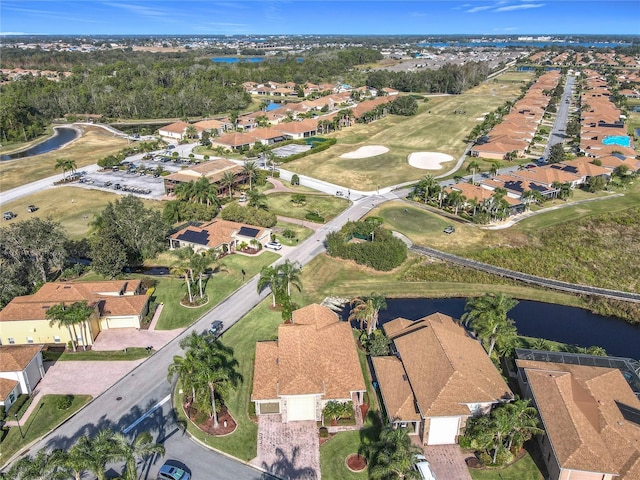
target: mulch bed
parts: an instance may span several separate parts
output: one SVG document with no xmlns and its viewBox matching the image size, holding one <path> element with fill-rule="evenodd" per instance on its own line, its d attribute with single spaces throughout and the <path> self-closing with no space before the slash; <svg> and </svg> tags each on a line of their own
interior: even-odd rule
<svg viewBox="0 0 640 480">
<path fill-rule="evenodd" d="M 346 458 L 345 462 L 348 469 L 354 472 L 359 472 L 363 470 L 367 467 L 367 461 L 365 457 L 361 455 L 356 453 L 357 454 L 351 454 Z"/>
<path fill-rule="evenodd" d="M 204 423 L 196 423 L 197 411 L 191 407 L 190 416 L 190 420 L 201 430 L 210 435 L 217 436 L 223 436 L 231 433 L 236 430 L 237 425 L 234 419 L 225 406 L 224 405 L 218 415 L 219 426 L 214 428 L 214 418 L 208 418 Z M 224 426 L 226 421 L 226 427 Z"/>
</svg>

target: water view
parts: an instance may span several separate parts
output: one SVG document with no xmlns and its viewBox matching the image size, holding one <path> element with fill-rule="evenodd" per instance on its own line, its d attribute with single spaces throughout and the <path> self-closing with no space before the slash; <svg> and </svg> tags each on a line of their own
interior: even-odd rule
<svg viewBox="0 0 640 480">
<path fill-rule="evenodd" d="M 80 132 L 74 128 L 64 127 L 56 127 L 54 135 L 46 140 L 27 149 L 17 152 L 0 156 L 0 161 L 4 161 L 33 156 L 53 151 L 74 140 L 80 136 Z"/>
<path fill-rule="evenodd" d="M 509 312 L 509 317 L 515 320 L 519 334 L 531 337 L 537 337 L 569 344 L 586 347 L 597 345 L 603 347 L 609 355 L 627 357 L 635 359 L 640 358 L 640 326 L 635 326 L 617 318 L 598 316 L 586 310 L 577 308 L 532 301 L 521 300 L 517 306 Z M 414 320 L 422 318 L 436 312 L 440 312 L 458 319 L 463 315 L 466 298 L 433 299 L 422 298 L 418 299 L 387 299 L 388 308 L 380 312 L 380 325 L 399 317 Z M 349 306 L 342 313 L 342 318 L 348 318 Z"/>
</svg>

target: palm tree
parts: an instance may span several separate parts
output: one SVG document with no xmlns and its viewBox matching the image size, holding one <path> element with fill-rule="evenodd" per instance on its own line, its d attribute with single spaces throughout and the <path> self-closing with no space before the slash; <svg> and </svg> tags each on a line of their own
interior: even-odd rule
<svg viewBox="0 0 640 480">
<path fill-rule="evenodd" d="M 196 254 L 192 248 L 193 247 L 184 247 L 182 248 L 173 250 L 172 253 L 179 259 L 179 264 L 172 267 L 170 273 L 180 276 L 184 276 L 189 298 L 189 302 L 193 303 L 193 297 L 191 289 L 191 285 L 193 280 L 193 276 L 191 266 L 190 266 L 192 257 Z"/>
<path fill-rule="evenodd" d="M 373 291 L 368 297 L 361 297 L 355 298 L 351 301 L 352 309 L 348 321 L 357 320 L 360 322 L 360 328 L 362 329 L 365 323 L 367 326 L 367 335 L 370 336 L 377 328 L 379 311 L 387 308 L 386 299 L 384 296 Z"/>
<path fill-rule="evenodd" d="M 493 162 L 491 165 L 490 170 L 489 170 L 492 176 L 496 176 L 499 168 L 500 168 L 500 164 L 497 162 Z"/>
<path fill-rule="evenodd" d="M 53 306 L 48 309 L 45 314 L 51 326 L 55 325 L 59 328 L 66 327 L 68 331 L 73 350 L 75 353 L 77 335 L 75 325 L 81 325 L 83 349 L 86 350 L 86 341 L 87 337 L 86 326 L 86 322 L 94 311 L 94 307 L 89 306 L 86 301 L 80 301 L 67 306 L 63 302 Z"/>
<path fill-rule="evenodd" d="M 272 307 L 275 308 L 276 304 L 276 294 L 280 292 L 283 285 L 281 277 L 276 269 L 272 267 L 266 266 L 261 271 L 259 280 L 257 286 L 258 293 L 262 292 L 266 288 L 270 288 L 272 295 Z"/>
<path fill-rule="evenodd" d="M 266 209 L 267 204 L 266 199 L 266 195 L 257 191 L 249 190 L 246 195 L 248 206 L 256 208 L 261 208 Z"/>
<path fill-rule="evenodd" d="M 466 198 L 460 191 L 456 190 L 451 190 L 447 195 L 447 203 L 454 207 L 454 214 L 457 215 L 459 208 L 466 202 Z"/>
<path fill-rule="evenodd" d="M 258 168 L 256 163 L 252 161 L 246 161 L 243 166 L 243 174 L 246 175 L 249 181 L 249 190 L 252 191 L 252 183 L 257 178 Z"/>
<path fill-rule="evenodd" d="M 302 287 L 301 282 L 301 265 L 297 262 L 291 262 L 288 258 L 285 262 L 277 266 L 276 269 L 277 274 L 281 279 L 286 289 L 287 296 L 291 297 L 291 286 L 293 285 L 300 292 Z"/>
<path fill-rule="evenodd" d="M 229 197 L 231 200 L 233 191 L 236 183 L 236 178 L 234 172 L 224 172 L 220 180 L 220 184 L 223 188 L 227 188 L 229 193 Z"/>
<path fill-rule="evenodd" d="M 202 300 L 203 296 L 203 290 L 202 281 L 203 275 L 207 269 L 213 262 L 206 252 L 201 252 L 203 253 L 195 254 L 189 258 L 189 266 L 191 270 L 193 278 L 193 281 L 195 281 L 195 277 L 198 277 L 199 295 Z"/>
<path fill-rule="evenodd" d="M 112 440 L 113 432 L 107 429 L 100 431 L 95 437 L 91 438 L 85 435 L 79 438 L 75 445 L 71 449 L 69 453 L 79 460 L 81 463 L 84 462 L 84 468 L 93 472 L 98 480 L 107 480 L 105 469 L 107 463 L 117 460 L 117 456 L 114 450 Z"/>
<path fill-rule="evenodd" d="M 218 204 L 218 189 L 216 185 L 209 182 L 207 178 L 203 176 L 198 179 L 193 185 L 191 193 L 191 200 L 192 202 L 201 204 L 206 203 L 207 207 L 213 204 Z"/>
<path fill-rule="evenodd" d="M 518 304 L 518 301 L 499 293 L 498 295 L 490 294 L 486 294 L 468 301 L 465 306 L 465 312 L 460 319 L 462 323 L 472 328 L 485 345 L 489 343 L 488 354 L 490 357 L 495 346 L 497 339 L 502 335 L 508 336 L 514 333 L 506 327 L 513 325 L 513 320 L 507 318 L 507 313 Z"/>
<path fill-rule="evenodd" d="M 58 455 L 56 452 L 49 454 L 41 449 L 34 457 L 26 456 L 20 459 L 11 466 L 5 478 L 13 480 L 64 480 L 68 479 L 67 473 L 61 468 L 59 464 L 55 461 Z"/>
<path fill-rule="evenodd" d="M 378 441 L 371 445 L 364 448 L 369 460 L 370 466 L 370 478 L 374 480 L 417 479 L 421 478 L 418 472 L 414 469 L 415 455 L 423 452 L 418 446 L 413 445 L 406 428 L 399 428 L 385 427 L 381 432 Z"/>
<path fill-rule="evenodd" d="M 138 473 L 137 470 L 137 460 L 145 458 L 157 454 L 164 455 L 165 451 L 164 446 L 153 442 L 153 438 L 149 432 L 143 432 L 138 435 L 130 442 L 124 434 L 120 433 L 114 433 L 112 439 L 114 443 L 114 447 L 118 453 L 118 460 L 125 461 L 125 471 L 123 476 L 123 480 L 137 480 Z"/>
<path fill-rule="evenodd" d="M 66 179 L 66 172 L 69 171 L 74 172 L 77 167 L 75 160 L 71 159 L 63 158 L 59 158 L 61 159 L 57 159 L 55 164 L 54 169 L 55 170 L 61 169 L 63 173 L 63 180 Z"/>
<path fill-rule="evenodd" d="M 177 375 L 182 387 L 183 391 L 191 391 L 191 398 L 190 402 L 194 402 L 197 394 L 194 379 L 194 358 L 187 353 L 184 357 L 177 355 L 173 356 L 173 361 L 168 368 L 168 379 L 170 382 L 174 375 Z"/>
<path fill-rule="evenodd" d="M 479 170 L 479 164 L 476 160 L 472 160 L 468 165 L 466 169 L 467 171 L 472 173 L 472 184 L 475 184 L 475 174 L 480 171 Z"/>
<path fill-rule="evenodd" d="M 503 406 L 508 414 L 509 419 L 507 424 L 511 427 L 507 435 L 508 442 L 506 446 L 509 450 L 513 449 L 515 453 L 521 449 L 525 442 L 532 438 L 535 435 L 543 433 L 543 430 L 538 427 L 539 423 L 538 413 L 536 408 L 532 407 L 529 400 L 517 399 L 513 402 Z"/>
</svg>

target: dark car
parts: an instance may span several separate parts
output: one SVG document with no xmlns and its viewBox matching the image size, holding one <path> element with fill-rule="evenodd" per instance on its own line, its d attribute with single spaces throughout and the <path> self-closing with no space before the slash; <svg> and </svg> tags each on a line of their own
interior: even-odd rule
<svg viewBox="0 0 640 480">
<path fill-rule="evenodd" d="M 212 334 L 215 338 L 218 338 L 222 333 L 223 327 L 224 329 L 223 322 L 219 320 L 215 320 L 217 321 L 212 322 L 212 324 L 208 331 L 208 333 Z"/>
<path fill-rule="evenodd" d="M 177 466 L 167 463 L 165 463 L 160 469 L 156 480 L 189 480 L 192 476 L 185 470 Z"/>
<path fill-rule="evenodd" d="M 455 228 L 453 226 L 449 225 L 444 229 L 444 233 L 449 234 L 451 234 L 455 232 Z"/>
<path fill-rule="evenodd" d="M 30 205 L 27 207 L 27 211 L 30 213 L 32 213 L 38 210 L 38 207 L 34 205 Z"/>
</svg>

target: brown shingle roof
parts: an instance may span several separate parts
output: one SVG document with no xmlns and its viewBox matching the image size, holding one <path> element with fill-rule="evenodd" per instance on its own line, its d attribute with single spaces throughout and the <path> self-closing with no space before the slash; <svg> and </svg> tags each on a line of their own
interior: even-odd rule
<svg viewBox="0 0 640 480">
<path fill-rule="evenodd" d="M 0 400 L 4 401 L 15 388 L 18 384 L 18 381 L 2 378 L 0 378 Z"/>
<path fill-rule="evenodd" d="M 164 126 L 158 130 L 182 134 L 185 130 L 191 124 L 181 121 Z"/>
<path fill-rule="evenodd" d="M 270 345 L 260 344 L 256 349 L 256 357 L 254 369 L 254 390 L 252 396 L 253 400 L 261 400 L 277 398 L 270 395 L 274 392 L 268 384 L 277 380 L 277 395 L 322 394 L 324 399 L 343 399 L 350 398 L 351 392 L 366 390 L 351 327 L 348 323 L 340 321 L 335 313 L 325 307 L 313 304 L 295 311 L 293 315 L 293 324 L 280 324 L 274 362 L 274 351 Z M 265 368 L 265 363 L 271 366 Z"/>
<path fill-rule="evenodd" d="M 398 329 L 394 324 L 395 320 L 385 325 L 385 331 L 392 339 L 399 354 L 412 387 L 419 408 L 423 417 L 470 415 L 470 409 L 464 404 L 493 402 L 513 397 L 512 393 L 478 341 L 470 337 L 463 327 L 456 323 L 453 318 L 438 312 L 417 321 L 403 329 Z M 406 319 L 398 319 L 404 324 Z"/>
<path fill-rule="evenodd" d="M 248 227 L 259 231 L 255 238 L 260 238 L 265 230 L 261 227 L 239 223 L 221 219 L 214 219 L 213 221 L 199 226 L 188 226 L 171 235 L 170 238 L 182 241 L 190 241 L 179 238 L 187 232 L 193 232 L 197 233 L 206 232 L 206 237 L 207 241 L 206 246 L 210 248 L 216 248 L 229 243 L 233 240 L 233 235 L 237 233 L 242 227 Z"/>
<path fill-rule="evenodd" d="M 518 366 L 524 369 L 547 435 L 552 444 L 559 463 L 562 468 L 620 475 L 621 480 L 634 480 L 640 477 L 640 427 L 624 418 L 616 402 L 640 410 L 640 403 L 619 370 L 600 367 L 517 360 Z"/>
<path fill-rule="evenodd" d="M 420 415 L 416 408 L 414 397 L 412 390 L 401 361 L 395 357 L 372 357 L 372 361 L 373 365 L 379 385 L 387 415 L 390 420 L 401 420 L 405 421 L 420 420 Z"/>
<path fill-rule="evenodd" d="M 42 349 L 42 345 L 13 345 L 9 346 L 0 346 L 0 372 L 20 372 L 24 370 L 33 359 Z"/>
</svg>

